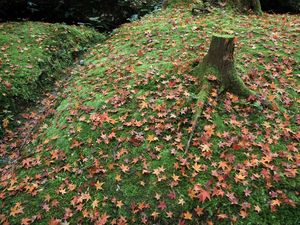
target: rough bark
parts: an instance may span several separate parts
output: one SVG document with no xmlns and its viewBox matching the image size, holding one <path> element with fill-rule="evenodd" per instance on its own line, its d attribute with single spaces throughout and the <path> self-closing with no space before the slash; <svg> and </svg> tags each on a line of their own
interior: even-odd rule
<svg viewBox="0 0 300 225">
<path fill-rule="evenodd" d="M 252 10 L 255 14 L 260 15 L 262 15 L 261 4 L 260 5 L 260 0 L 229 0 L 228 2 L 234 7 L 238 9 L 238 10 L 245 11 Z"/>
<path fill-rule="evenodd" d="M 234 37 L 230 36 L 224 36 L 216 35 L 218 36 L 213 36 L 210 47 L 208 53 L 204 59 L 203 63 L 214 68 L 218 71 L 218 77 L 222 84 L 224 88 L 239 96 L 247 97 L 255 93 L 246 87 L 241 78 L 237 75 L 234 64 Z"/>
<path fill-rule="evenodd" d="M 212 75 L 216 76 L 225 90 L 227 90 L 239 96 L 243 97 L 247 97 L 251 95 L 257 95 L 246 86 L 240 77 L 237 75 L 234 63 L 234 37 L 226 35 L 216 35 L 213 36 L 209 50 L 207 54 L 204 58 L 202 63 L 201 63 L 194 69 L 193 73 L 199 77 L 200 87 L 200 91 L 197 97 L 198 98 L 194 115 L 192 123 L 192 127 L 190 135 L 185 149 L 185 153 L 187 152 L 190 146 L 191 141 L 196 128 L 198 120 L 202 114 L 203 108 L 211 89 L 211 86 L 209 80 L 209 76 Z"/>
<path fill-rule="evenodd" d="M 263 14 L 262 11 L 260 0 L 252 0 L 252 9 L 257 15 L 261 15 Z"/>
</svg>

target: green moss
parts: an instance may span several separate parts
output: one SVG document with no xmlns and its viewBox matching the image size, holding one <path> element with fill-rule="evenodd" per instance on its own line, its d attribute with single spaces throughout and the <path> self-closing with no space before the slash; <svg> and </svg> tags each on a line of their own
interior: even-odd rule
<svg viewBox="0 0 300 225">
<path fill-rule="evenodd" d="M 37 100 L 40 96 L 55 80 L 64 76 L 63 69 L 72 64 L 80 55 L 84 51 L 92 44 L 105 38 L 93 30 L 88 28 L 62 25 L 56 24 L 49 24 L 34 22 L 21 22 L 19 23 L 2 23 L 0 26 L 0 45 L 2 53 L 0 57 L 0 112 L 0 119 L 17 113 L 23 105 Z M 6 113 L 2 113 L 5 109 Z"/>
<path fill-rule="evenodd" d="M 277 39 L 268 49 L 263 46 L 275 28 L 281 28 L 283 19 L 277 15 L 267 15 L 265 20 L 236 14 L 216 12 L 199 18 L 192 18 L 188 10 L 168 9 L 162 12 L 147 16 L 140 21 L 125 25 L 115 31 L 110 39 L 92 48 L 79 72 L 75 73 L 64 93 L 66 97 L 57 108 L 54 116 L 46 120 L 36 135 L 36 139 L 23 150 L 33 153 L 32 158 L 41 157 L 41 164 L 24 169 L 21 160 L 14 168 L 17 185 L 26 177 L 41 181 L 37 195 L 34 199 L 22 190 L 15 191 L 9 182 L 1 182 L 1 189 L 6 195 L 0 202 L 6 206 L 1 212 L 13 224 L 19 224 L 24 216 L 30 217 L 40 212 L 43 216 L 38 224 L 47 224 L 51 218 L 63 219 L 65 207 L 71 208 L 74 215 L 66 221 L 72 224 L 90 224 L 95 214 L 100 217 L 105 213 L 109 215 L 109 223 L 123 215 L 129 224 L 141 224 L 143 216 L 147 216 L 149 223 L 178 224 L 186 210 L 193 214 L 192 221 L 186 220 L 187 224 L 202 224 L 210 220 L 217 224 L 227 224 L 236 219 L 236 224 L 252 224 L 283 223 L 292 225 L 297 223 L 297 209 L 284 203 L 282 194 L 277 193 L 282 202 L 273 213 L 270 209 L 273 192 L 279 190 L 295 202 L 300 200 L 293 189 L 300 183 L 298 177 L 285 177 L 285 169 L 295 165 L 297 152 L 292 146 L 296 141 L 293 135 L 297 131 L 296 116 L 298 111 L 296 100 L 298 95 L 295 83 L 289 83 L 285 71 L 290 66 L 284 66 L 279 76 L 275 72 L 280 66 L 288 64 L 294 67 L 294 54 L 286 58 L 287 50 L 292 52 L 298 47 L 290 43 L 298 36 L 296 31 L 284 32 L 285 39 Z M 290 119 L 282 113 L 256 107 L 251 101 L 241 100 L 229 92 L 216 97 L 217 82 L 209 82 L 203 74 L 218 74 L 213 68 L 196 68 L 192 72 L 192 65 L 202 60 L 207 51 L 211 33 L 223 33 L 222 29 L 236 32 L 239 38 L 236 54 L 237 73 L 248 86 L 269 95 L 275 95 L 283 99 L 278 103 L 284 108 L 288 108 Z M 188 154 L 184 154 L 184 149 L 189 137 L 198 93 L 198 99 L 207 99 Z M 60 208 L 51 207 L 49 213 L 40 208 L 47 193 L 60 201 Z M 202 202 L 189 192 L 198 184 L 211 193 L 210 198 Z M 25 215 L 9 216 L 11 205 L 19 200 L 28 208 Z M 79 204 L 71 205 L 72 199 L 80 197 L 84 193 L 90 194 L 91 199 L 82 201 L 83 209 L 88 211 L 88 218 L 83 217 L 83 211 L 75 209 Z M 273 60 L 272 50 L 286 42 L 286 49 L 277 48 L 278 63 L 267 72 L 264 66 Z M 51 159 L 51 152 L 58 149 L 66 155 L 66 159 Z M 263 77 L 270 76 L 282 89 L 268 89 L 270 82 Z M 262 174 L 269 170 L 273 186 L 269 188 Z M 240 211 L 248 202 L 251 206 L 245 219 L 240 216 Z M 243 167 L 247 173 L 242 181 L 237 180 L 236 176 Z M 224 196 L 211 195 L 215 187 L 224 191 Z M 239 204 L 232 203 L 228 196 L 234 192 Z M 62 195 L 56 190 L 65 184 L 67 193 Z M 203 209 L 203 215 L 197 216 L 195 212 L 197 205 Z M 40 179 L 35 176 L 48 170 L 50 174 Z M 263 163 L 263 158 L 272 155 L 272 163 Z M 68 183 L 77 184 L 73 192 L 67 188 Z M 96 181 L 103 182 L 103 186 L 97 190 L 95 186 Z M 75 140 L 83 143 L 77 147 L 70 147 Z M 93 209 L 92 204 L 93 200 L 99 200 L 99 205 Z M 220 220 L 218 215 L 227 214 L 228 219 Z M 298 18 L 287 16 L 295 25 Z M 202 92 L 207 86 L 214 94 Z M 104 112 L 115 121 L 106 121 Z M 143 203 L 150 205 L 135 212 Z M 159 213 L 157 220 L 151 214 L 155 211 Z M 290 77 L 295 77 L 298 69 L 291 72 Z M 169 211 L 174 213 L 172 218 L 166 218 Z M 276 174 L 280 174 L 281 180 L 275 182 Z M 254 209 L 257 204 L 261 209 L 260 214 Z M 294 105 L 289 108 L 287 96 Z M 123 206 L 116 206 L 116 201 L 122 201 Z M 244 195 L 248 188 L 251 192 L 250 196 Z M 258 68 L 258 73 L 252 72 L 253 68 Z M 99 115 L 92 120 L 91 115 Z M 167 208 L 162 210 L 165 201 Z M 222 168 L 224 161 L 228 166 Z"/>
</svg>

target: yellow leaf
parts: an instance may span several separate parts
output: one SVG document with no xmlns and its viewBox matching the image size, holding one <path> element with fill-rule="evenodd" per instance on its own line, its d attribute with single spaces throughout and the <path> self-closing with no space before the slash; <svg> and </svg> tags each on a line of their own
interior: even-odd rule
<svg viewBox="0 0 300 225">
<path fill-rule="evenodd" d="M 159 139 L 154 135 L 148 135 L 147 139 L 150 143 L 157 140 Z"/>
<path fill-rule="evenodd" d="M 183 214 L 183 218 L 186 220 L 192 220 L 192 214 L 188 211 Z"/>
<path fill-rule="evenodd" d="M 95 184 L 96 190 L 103 190 L 103 187 L 102 187 L 104 183 L 102 182 L 97 181 Z"/>
<path fill-rule="evenodd" d="M 6 117 L 2 122 L 3 128 L 6 129 L 7 128 L 9 124 L 9 121 Z"/>
<path fill-rule="evenodd" d="M 94 210 L 97 206 L 98 207 L 99 200 L 98 202 L 98 200 L 94 200 L 92 203 L 92 207 Z"/>
</svg>

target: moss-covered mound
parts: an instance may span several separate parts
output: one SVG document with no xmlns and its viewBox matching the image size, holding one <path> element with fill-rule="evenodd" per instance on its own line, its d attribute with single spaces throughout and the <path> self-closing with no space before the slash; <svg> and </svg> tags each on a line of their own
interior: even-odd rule
<svg viewBox="0 0 300 225">
<path fill-rule="evenodd" d="M 20 108 L 20 104 L 35 101 L 40 95 L 41 91 L 45 90 L 46 85 L 54 81 L 57 77 L 61 77 L 62 71 L 66 66 L 70 65 L 79 54 L 93 43 L 104 37 L 91 29 L 80 27 L 41 23 L 35 22 L 24 22 L 22 23 L 6 23 L 0 24 L 0 115 L 0 119 L 14 113 Z"/>
<path fill-rule="evenodd" d="M 299 176 L 297 168 L 299 161 L 298 147 L 299 99 L 297 88 L 299 53 L 298 31 L 300 22 L 297 16 L 264 14 L 264 17 L 234 15 L 229 12 L 217 11 L 204 17 L 192 17 L 189 9 L 172 9 L 146 17 L 141 21 L 126 25 L 116 31 L 110 39 L 94 48 L 87 57 L 85 67 L 76 68 L 77 74 L 67 86 L 62 101 L 53 117 L 47 120 L 36 133 L 32 142 L 21 155 L 10 151 L 14 146 L 0 145 L 0 154 L 8 156 L 16 162 L 1 168 L 0 221 L 15 224 L 23 223 L 52 224 L 231 224 L 299 224 Z M 238 73 L 252 90 L 258 91 L 271 102 L 276 102 L 279 108 L 275 111 L 262 106 L 260 101 L 245 100 L 228 93 L 218 95 L 216 87 L 212 90 L 195 133 L 188 154 L 183 153 L 191 130 L 193 113 L 195 109 L 198 77 L 191 75 L 192 67 L 202 59 L 206 52 L 213 32 L 237 35 L 236 65 Z M 218 85 L 212 73 L 210 80 L 214 86 Z"/>
</svg>

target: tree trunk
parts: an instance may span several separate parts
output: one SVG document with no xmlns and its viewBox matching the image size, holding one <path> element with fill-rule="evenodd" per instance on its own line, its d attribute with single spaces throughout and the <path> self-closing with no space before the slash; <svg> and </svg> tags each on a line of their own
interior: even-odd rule
<svg viewBox="0 0 300 225">
<path fill-rule="evenodd" d="M 208 53 L 204 58 L 202 63 L 197 66 L 193 71 L 194 75 L 198 76 L 200 84 L 200 90 L 198 94 L 197 99 L 196 107 L 192 123 L 192 127 L 190 135 L 185 150 L 185 154 L 188 150 L 195 130 L 197 125 L 198 120 L 202 114 L 203 108 L 211 90 L 211 85 L 209 81 L 211 75 L 214 75 L 221 83 L 224 89 L 230 91 L 235 94 L 242 97 L 247 97 L 251 95 L 257 95 L 253 91 L 246 87 L 242 79 L 237 75 L 234 62 L 234 37 L 227 35 L 215 35 L 212 39 Z"/>
<path fill-rule="evenodd" d="M 252 10 L 258 15 L 262 15 L 263 13 L 261 7 L 261 5 L 260 0 L 252 0 Z"/>
<path fill-rule="evenodd" d="M 229 3 L 234 7 L 242 11 L 252 10 L 252 11 L 258 15 L 262 15 L 261 4 L 260 5 L 260 0 L 229 0 Z"/>
<path fill-rule="evenodd" d="M 219 79 L 222 85 L 225 89 L 230 91 L 237 95 L 247 97 L 252 94 L 255 94 L 247 88 L 242 80 L 237 74 L 234 65 L 234 37 L 230 36 L 225 36 L 217 35 L 213 36 L 211 44 L 208 53 L 202 62 L 207 66 L 211 66 L 217 70 L 218 79 Z"/>
</svg>

